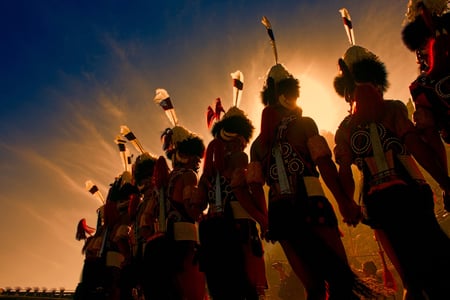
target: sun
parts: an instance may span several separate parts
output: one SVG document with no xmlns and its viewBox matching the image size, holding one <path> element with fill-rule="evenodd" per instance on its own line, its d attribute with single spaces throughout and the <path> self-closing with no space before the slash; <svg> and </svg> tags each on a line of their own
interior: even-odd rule
<svg viewBox="0 0 450 300">
<path fill-rule="evenodd" d="M 314 78 L 306 75 L 300 75 L 297 77 L 300 81 L 300 96 L 296 103 L 303 109 L 303 115 L 314 119 L 320 131 L 327 131 L 335 133 L 339 124 L 347 114 L 348 106 L 335 92 L 332 85 L 328 86 L 324 85 Z"/>
</svg>

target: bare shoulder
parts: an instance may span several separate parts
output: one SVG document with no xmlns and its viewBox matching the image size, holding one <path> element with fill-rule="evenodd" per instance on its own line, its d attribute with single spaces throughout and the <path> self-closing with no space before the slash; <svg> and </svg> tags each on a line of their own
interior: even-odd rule
<svg viewBox="0 0 450 300">
<path fill-rule="evenodd" d="M 237 168 L 242 167 L 246 167 L 248 163 L 248 156 L 245 152 L 241 151 L 243 152 L 237 152 L 233 154 L 232 159 L 233 166 Z"/>
<path fill-rule="evenodd" d="M 250 161 L 261 161 L 263 156 L 263 149 L 260 136 L 258 136 L 253 142 L 251 145 L 250 150 Z"/>
<path fill-rule="evenodd" d="M 304 131 L 307 137 L 311 137 L 319 134 L 318 126 L 317 125 L 315 121 L 311 117 L 303 116 L 300 120 L 300 125 Z"/>
<path fill-rule="evenodd" d="M 197 173 L 190 169 L 188 169 L 182 174 L 181 178 L 184 184 L 187 185 L 196 185 L 198 181 Z"/>
</svg>

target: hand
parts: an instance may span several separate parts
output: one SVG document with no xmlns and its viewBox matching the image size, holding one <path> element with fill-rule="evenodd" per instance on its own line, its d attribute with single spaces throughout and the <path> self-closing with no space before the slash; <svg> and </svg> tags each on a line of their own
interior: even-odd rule
<svg viewBox="0 0 450 300">
<path fill-rule="evenodd" d="M 444 209 L 448 212 L 450 212 L 450 177 L 447 177 L 447 180 L 445 184 L 441 185 L 440 186 L 443 191 L 442 193 L 443 199 Z"/>
<path fill-rule="evenodd" d="M 349 203 L 345 205 L 339 205 L 339 209 L 341 214 L 343 217 L 343 222 L 350 226 L 356 227 L 361 220 L 362 218 L 362 211 L 360 206 L 356 204 L 353 200 L 347 202 Z"/>
<path fill-rule="evenodd" d="M 444 209 L 448 212 L 450 212 L 450 191 L 446 190 L 448 191 L 443 191 L 443 197 Z"/>
<path fill-rule="evenodd" d="M 274 244 L 276 241 L 272 238 L 269 230 L 264 230 L 266 231 L 261 231 L 261 239 L 265 240 L 266 242 Z"/>
</svg>

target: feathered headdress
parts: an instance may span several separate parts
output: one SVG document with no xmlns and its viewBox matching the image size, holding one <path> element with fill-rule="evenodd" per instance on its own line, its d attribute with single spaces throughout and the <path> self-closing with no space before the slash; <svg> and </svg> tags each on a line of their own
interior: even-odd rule
<svg viewBox="0 0 450 300">
<path fill-rule="evenodd" d="M 420 72 L 426 72 L 432 79 L 439 79 L 443 76 L 448 74 L 448 70 L 450 66 L 449 52 L 450 44 L 450 16 L 447 0 L 421 1 L 411 0 L 408 4 L 408 10 L 406 16 L 406 24 L 402 31 L 402 38 L 403 42 L 408 49 L 416 52 L 417 59 L 420 66 Z"/>
<path fill-rule="evenodd" d="M 148 152 L 145 152 L 138 156 L 133 164 L 132 173 L 134 180 L 137 185 L 144 179 L 147 178 L 151 178 L 153 175 L 155 164 L 157 158 L 153 155 Z"/>
<path fill-rule="evenodd" d="M 278 54 L 275 42 L 274 34 L 270 23 L 268 19 L 264 16 L 262 20 L 262 24 L 266 27 L 274 52 L 275 60 L 275 64 L 267 72 L 265 85 L 261 94 L 262 103 L 266 106 L 271 104 L 275 104 L 278 100 L 279 93 L 278 86 L 282 81 L 287 80 L 297 81 L 288 71 L 284 65 L 278 62 Z"/>
<path fill-rule="evenodd" d="M 350 45 L 355 45 L 355 39 L 354 35 L 353 26 L 350 15 L 347 9 L 345 8 L 341 8 L 339 11 L 341 14 L 344 25 L 349 41 Z"/>
<path fill-rule="evenodd" d="M 265 27 L 269 36 L 271 44 L 273 49 L 275 61 L 275 64 L 278 64 L 278 55 L 276 43 L 274 35 L 271 24 L 267 17 L 265 16 L 263 16 L 261 21 L 262 23 Z"/>
<path fill-rule="evenodd" d="M 386 69 L 384 64 L 380 61 L 378 57 L 367 49 L 363 47 L 356 45 L 353 30 L 353 25 L 350 20 L 350 15 L 347 9 L 343 8 L 340 11 L 344 23 L 344 27 L 349 39 L 350 45 L 343 57 L 339 59 L 338 63 L 340 68 L 340 73 L 334 80 L 334 85 L 336 92 L 347 100 L 347 95 L 352 93 L 354 86 L 354 82 L 365 83 L 372 83 L 377 86 L 381 87 L 382 91 L 385 92 L 388 86 Z"/>
<path fill-rule="evenodd" d="M 132 158 L 131 154 L 129 150 L 126 146 L 126 140 L 124 140 L 121 136 L 117 136 L 114 141 L 117 145 L 119 150 L 119 154 L 125 171 L 131 171 L 132 159 Z"/>
<path fill-rule="evenodd" d="M 102 194 L 98 188 L 98 186 L 94 184 L 91 180 L 87 180 L 85 183 L 86 190 L 91 194 L 95 196 L 100 202 L 102 205 L 105 204 L 105 200 Z"/>
<path fill-rule="evenodd" d="M 271 67 L 267 74 L 267 77 L 273 79 L 275 83 L 277 83 L 282 80 L 288 78 L 292 76 L 283 65 L 279 63 L 278 58 L 278 53 L 274 35 L 272 27 L 270 22 L 266 16 L 263 16 L 262 21 L 261 21 L 267 30 L 273 50 L 274 54 L 275 61 L 275 65 Z"/>
<path fill-rule="evenodd" d="M 264 15 L 262 22 L 266 29 L 273 47 L 275 58 L 275 64 L 267 71 L 265 83 L 260 95 L 262 102 L 265 107 L 262 114 L 261 121 L 261 132 L 260 137 L 263 144 L 270 144 L 275 129 L 278 125 L 280 120 L 279 115 L 272 106 L 273 105 L 278 103 L 279 95 L 294 88 L 299 89 L 299 81 L 289 72 L 285 66 L 278 61 L 278 53 L 276 47 L 274 35 L 271 24 Z"/>
<path fill-rule="evenodd" d="M 241 139 L 244 147 L 250 140 L 252 136 L 254 128 L 251 121 L 242 110 L 238 108 L 242 97 L 242 92 L 244 84 L 244 77 L 241 71 L 237 70 L 231 74 L 233 87 L 233 99 L 231 108 L 225 113 L 222 119 L 220 119 L 220 114 L 216 114 L 215 117 L 216 122 L 212 127 L 211 132 L 214 138 L 209 144 L 206 151 L 204 167 L 204 171 L 207 175 L 211 175 L 214 169 L 221 171 L 224 167 L 223 162 L 224 164 L 224 145 L 222 141 L 228 141 L 236 138 L 237 137 Z M 216 108 L 217 106 L 217 101 L 221 98 L 216 98 Z M 208 107 L 208 113 L 212 108 Z M 222 103 L 220 107 L 223 112 Z M 210 124 L 209 119 L 208 120 L 208 124 Z"/>
<path fill-rule="evenodd" d="M 405 15 L 405 22 L 411 22 L 415 21 L 417 17 L 420 17 L 423 13 L 423 9 L 426 8 L 431 15 L 440 16 L 449 11 L 448 0 L 409 0 L 407 7 L 407 11 Z"/>
<path fill-rule="evenodd" d="M 130 141 L 137 151 L 141 154 L 142 154 L 146 152 L 142 146 L 140 142 L 136 137 L 132 131 L 125 125 L 121 125 L 120 128 L 120 134 L 124 137 L 129 141 Z"/>
<path fill-rule="evenodd" d="M 165 89 L 157 88 L 155 92 L 154 102 L 162 107 L 173 127 L 165 129 L 161 136 L 161 138 L 163 145 L 163 149 L 166 153 L 166 155 L 169 159 L 173 160 L 175 156 L 179 154 L 192 155 L 203 157 L 205 148 L 203 141 L 198 135 L 179 125 L 172 102 L 168 93 Z"/>
<path fill-rule="evenodd" d="M 91 180 L 87 180 L 85 183 L 85 187 L 88 192 L 99 200 L 102 205 L 97 209 L 97 229 L 101 227 L 103 225 L 104 221 L 105 203 L 105 199 L 99 189 L 97 185 L 92 182 Z"/>
</svg>

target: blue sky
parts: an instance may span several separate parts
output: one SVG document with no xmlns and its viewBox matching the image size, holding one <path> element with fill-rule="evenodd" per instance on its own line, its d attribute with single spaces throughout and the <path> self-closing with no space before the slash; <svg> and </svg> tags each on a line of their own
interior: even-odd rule
<svg viewBox="0 0 450 300">
<path fill-rule="evenodd" d="M 349 9 L 355 29 L 356 43 L 372 50 L 386 63 L 391 84 L 386 96 L 406 102 L 409 96 L 408 85 L 418 75 L 414 56 L 401 43 L 400 34 L 407 1 L 371 0 L 323 1 L 91 1 L 35 1 L 8 0 L 0 2 L 1 63 L 0 80 L 0 126 L 3 137 L 0 141 L 0 226 L 2 230 L 2 246 L 0 250 L 0 286 L 40 286 L 73 289 L 78 282 L 83 260 L 81 253 L 82 243 L 74 240 L 77 221 L 85 217 L 90 225 L 95 225 L 95 212 L 99 202 L 84 189 L 85 180 L 93 180 L 105 196 L 109 185 L 123 169 L 114 139 L 119 133 L 120 125 L 128 125 L 147 151 L 161 155 L 159 135 L 170 124 L 163 111 L 152 102 L 156 88 L 166 88 L 170 94 L 181 125 L 198 133 L 208 142 L 210 138 L 206 125 L 206 108 L 219 96 L 226 110 L 231 104 L 232 89 L 230 73 L 240 69 L 245 77 L 242 107 L 253 120 L 258 133 L 261 108 L 259 96 L 266 72 L 274 62 L 271 46 L 261 19 L 264 14 L 271 21 L 277 42 L 279 59 L 301 82 L 301 94 L 298 104 L 303 107 L 304 113 L 316 119 L 320 129 L 333 132 L 348 109 L 344 101 L 335 94 L 331 83 L 337 71 L 337 60 L 349 46 L 338 10 L 342 7 Z M 138 154 L 129 144 L 131 152 Z"/>
</svg>

